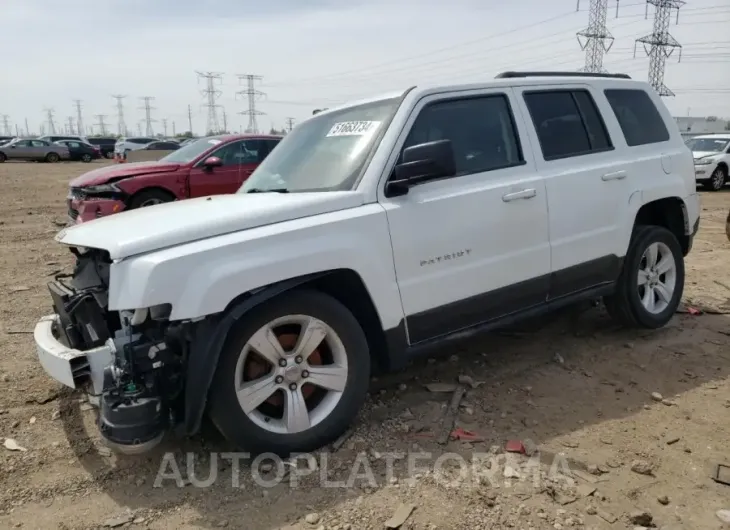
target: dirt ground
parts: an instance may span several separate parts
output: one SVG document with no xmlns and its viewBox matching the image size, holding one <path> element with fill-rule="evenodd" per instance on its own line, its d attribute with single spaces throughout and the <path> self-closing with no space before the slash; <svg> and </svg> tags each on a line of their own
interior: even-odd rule
<svg viewBox="0 0 730 530">
<path fill-rule="evenodd" d="M 346 530 L 381 529 L 401 504 L 416 506 L 401 529 L 527 529 L 659 527 L 666 530 L 723 528 L 716 511 L 730 508 L 730 488 L 711 479 L 716 464 L 730 464 L 730 324 L 730 246 L 724 234 L 724 219 L 730 205 L 730 192 L 703 193 L 701 229 L 687 263 L 686 305 L 709 310 L 700 315 L 679 312 L 668 327 L 654 332 L 630 332 L 614 326 L 601 307 L 576 307 L 550 318 L 499 333 L 373 381 L 370 399 L 351 437 L 339 447 L 316 455 L 317 469 L 307 477 L 304 462 L 282 482 L 271 487 L 258 486 L 256 477 L 269 480 L 279 470 L 263 463 L 254 477 L 248 460 L 223 459 L 219 453 L 232 450 L 210 429 L 192 440 L 168 438 L 156 452 L 138 457 L 113 456 L 100 444 L 94 428 L 94 411 L 79 395 L 51 382 L 36 360 L 31 331 L 38 317 L 51 312 L 45 282 L 71 262 L 70 253 L 51 239 L 65 217 L 64 199 L 68 180 L 92 168 L 80 163 L 54 164 L 0 163 L 0 293 L 0 441 L 0 528 L 77 529 L 112 527 L 171 529 L 201 528 Z M 458 382 L 459 375 L 468 388 L 456 415 L 456 426 L 477 434 L 483 440 L 438 442 L 452 392 L 430 392 L 425 384 Z M 507 440 L 522 440 L 530 453 L 537 447 L 539 458 L 513 455 L 507 466 L 504 450 Z M 156 481 L 160 469 L 172 476 L 178 467 L 184 479 Z M 468 466 L 468 477 L 456 481 L 460 463 Z M 406 466 L 408 456 L 419 455 L 415 472 Z M 496 473 L 477 480 L 471 471 Z M 212 471 L 212 485 L 203 484 Z M 540 460 L 537 469 L 525 464 Z M 11 450 L 14 442 L 25 450 Z"/>
</svg>

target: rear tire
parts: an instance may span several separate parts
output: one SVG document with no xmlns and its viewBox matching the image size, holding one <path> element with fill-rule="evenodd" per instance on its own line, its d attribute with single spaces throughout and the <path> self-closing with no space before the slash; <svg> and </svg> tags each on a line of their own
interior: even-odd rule
<svg viewBox="0 0 730 530">
<path fill-rule="evenodd" d="M 89 163 L 92 161 L 92 157 L 90 154 L 86 153 L 81 156 L 81 161 L 85 163 Z"/>
<path fill-rule="evenodd" d="M 4 153 L 0 153 L 0 163 L 4 163 L 7 159 L 6 155 Z"/>
<path fill-rule="evenodd" d="M 51 152 L 46 155 L 45 160 L 46 162 L 51 163 L 55 163 L 59 162 L 60 158 L 60 157 L 57 153 Z"/>
<path fill-rule="evenodd" d="M 239 448 L 255 453 L 272 452 L 284 458 L 296 452 L 306 452 L 318 449 L 340 436 L 356 417 L 366 397 L 370 375 L 370 354 L 364 331 L 350 311 L 337 300 L 319 291 L 302 290 L 289 292 L 278 298 L 265 302 L 241 318 L 230 332 L 221 354 L 210 393 L 208 414 L 223 435 Z M 262 364 L 261 347 L 273 353 Z M 279 348 L 266 348 L 269 336 Z M 255 385 L 256 397 L 251 389 L 251 381 L 262 382 Z M 324 380 L 330 389 L 319 385 Z M 288 364 L 282 368 L 282 357 Z"/>
<path fill-rule="evenodd" d="M 154 189 L 147 190 L 143 190 L 134 195 L 130 201 L 128 209 L 133 209 L 155 205 L 174 201 L 175 197 L 171 194 L 162 190 Z"/>
<path fill-rule="evenodd" d="M 109 151 L 104 154 L 104 157 L 107 159 L 113 159 L 114 157 L 114 153 L 113 151 Z"/>
<path fill-rule="evenodd" d="M 610 317 L 627 327 L 653 329 L 661 328 L 668 323 L 676 311 L 682 296 L 685 278 L 685 272 L 682 249 L 677 239 L 672 232 L 663 227 L 650 225 L 640 225 L 635 228 L 617 285 L 616 293 L 603 299 Z"/>
</svg>

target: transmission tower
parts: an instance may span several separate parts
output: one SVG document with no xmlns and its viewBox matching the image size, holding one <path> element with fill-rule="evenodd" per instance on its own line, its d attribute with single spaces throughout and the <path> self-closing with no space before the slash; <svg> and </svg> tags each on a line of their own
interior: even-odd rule
<svg viewBox="0 0 730 530">
<path fill-rule="evenodd" d="M 45 108 L 44 111 L 46 114 L 47 125 L 49 134 L 56 134 L 56 131 L 54 119 L 54 110 L 51 108 Z"/>
<path fill-rule="evenodd" d="M 78 135 L 84 135 L 84 130 L 82 117 L 82 113 L 81 100 L 76 99 L 74 102 L 76 109 L 76 127 Z"/>
<path fill-rule="evenodd" d="M 5 134 L 9 136 L 11 135 L 11 130 L 9 120 L 9 115 L 5 114 L 1 115 L 0 116 L 1 117 L 2 117 L 3 126 Z"/>
<path fill-rule="evenodd" d="M 607 71 L 603 66 L 604 54 L 610 50 L 614 42 L 614 38 L 607 28 L 606 25 L 608 5 L 608 0 L 590 0 L 589 13 L 589 24 L 587 28 L 577 33 L 577 38 L 582 50 L 585 51 L 585 64 L 581 71 L 592 73 L 602 73 Z M 577 9 L 580 10 L 580 0 L 578 0 L 578 4 Z"/>
<path fill-rule="evenodd" d="M 104 136 L 107 134 L 106 123 L 105 125 L 104 119 L 108 116 L 103 114 L 102 114 L 98 114 L 94 116 L 97 118 L 99 130 L 101 135 Z"/>
<path fill-rule="evenodd" d="M 117 120 L 117 127 L 118 135 L 122 136 L 126 135 L 126 126 L 124 116 L 124 110 L 123 99 L 127 97 L 126 95 L 111 95 L 116 100 Z"/>
<path fill-rule="evenodd" d="M 68 132 L 70 135 L 74 134 L 74 120 L 72 116 L 68 116 L 67 119 L 67 125 L 66 125 Z"/>
<path fill-rule="evenodd" d="M 679 60 L 681 60 L 681 45 L 669 32 L 672 10 L 677 10 L 677 24 L 679 15 L 679 10 L 686 2 L 682 0 L 647 0 L 646 11 L 646 17 L 648 18 L 649 4 L 654 5 L 655 9 L 652 34 L 637 39 L 635 44 L 634 57 L 636 53 L 636 44 L 642 43 L 645 51 L 650 59 L 648 79 L 650 85 L 657 91 L 660 96 L 674 96 L 674 94 L 664 83 L 666 61 L 673 53 L 675 49 L 679 49 Z"/>
<path fill-rule="evenodd" d="M 248 133 L 259 133 L 258 129 L 257 116 L 265 115 L 265 113 L 256 109 L 256 103 L 261 97 L 265 96 L 265 93 L 255 89 L 255 82 L 263 79 L 261 76 L 249 74 L 245 74 L 241 75 L 237 75 L 240 81 L 246 81 L 247 89 L 237 92 L 237 94 L 246 96 L 248 103 L 248 109 L 244 111 L 240 112 L 240 114 L 248 116 L 248 125 L 246 131 Z"/>
<path fill-rule="evenodd" d="M 148 96 L 139 98 L 144 102 L 144 106 L 142 108 L 145 112 L 145 134 L 148 136 L 154 136 L 152 125 L 152 123 L 157 120 L 153 120 L 151 116 L 151 112 L 155 108 L 151 106 L 151 102 L 156 98 Z"/>
<path fill-rule="evenodd" d="M 208 109 L 207 127 L 205 132 L 215 134 L 221 131 L 217 110 L 220 106 L 215 101 L 221 96 L 222 92 L 216 88 L 216 84 L 222 82 L 222 73 L 214 72 L 196 72 L 199 80 L 204 79 L 207 87 L 200 92 L 206 97 L 207 103 L 203 105 Z"/>
<path fill-rule="evenodd" d="M 287 129 L 290 133 L 292 130 L 294 125 L 295 119 L 291 117 L 287 117 L 286 119 L 287 125 Z"/>
<path fill-rule="evenodd" d="M 168 119 L 165 118 L 161 119 L 161 120 L 163 127 L 163 133 L 164 137 L 167 137 L 167 129 Z"/>
</svg>

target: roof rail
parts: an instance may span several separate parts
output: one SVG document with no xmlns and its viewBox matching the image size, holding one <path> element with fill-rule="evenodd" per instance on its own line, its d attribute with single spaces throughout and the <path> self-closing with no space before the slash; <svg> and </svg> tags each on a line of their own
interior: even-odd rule
<svg viewBox="0 0 730 530">
<path fill-rule="evenodd" d="M 497 79 L 512 78 L 535 77 L 594 77 L 607 78 L 630 79 L 632 78 L 627 74 L 619 73 L 614 74 L 608 73 L 595 73 L 568 71 L 564 72 L 560 71 L 528 71 L 524 72 L 508 71 L 495 76 Z"/>
</svg>

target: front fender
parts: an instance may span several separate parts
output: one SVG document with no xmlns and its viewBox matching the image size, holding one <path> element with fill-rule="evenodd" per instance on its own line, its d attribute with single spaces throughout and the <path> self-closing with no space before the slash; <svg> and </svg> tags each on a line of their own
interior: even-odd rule
<svg viewBox="0 0 730 530">
<path fill-rule="evenodd" d="M 354 208 L 270 225 L 180 245 L 119 261 L 112 265 L 110 273 L 109 306 L 112 310 L 135 309 L 164 304 L 172 305 L 170 320 L 195 319 L 222 312 L 239 295 L 294 278 L 336 269 L 350 269 L 358 274 L 368 290 L 385 329 L 396 327 L 404 316 L 395 276 L 392 251 L 385 212 L 379 204 L 370 204 Z"/>
</svg>

